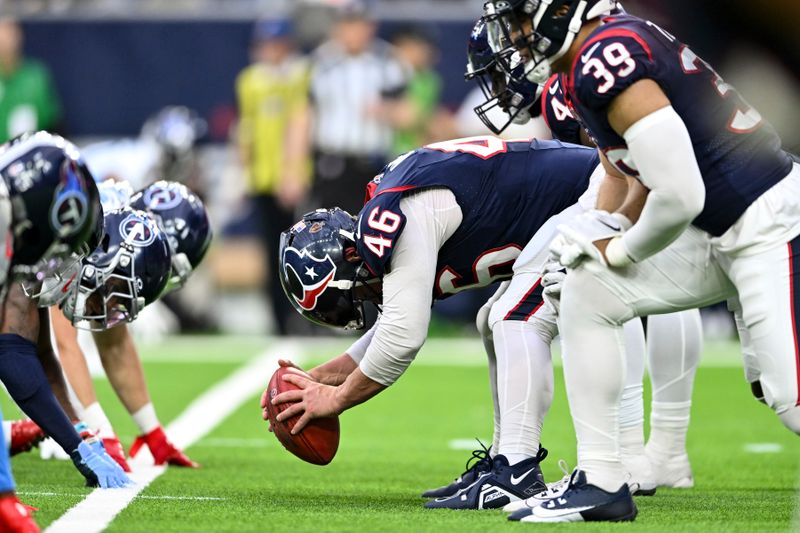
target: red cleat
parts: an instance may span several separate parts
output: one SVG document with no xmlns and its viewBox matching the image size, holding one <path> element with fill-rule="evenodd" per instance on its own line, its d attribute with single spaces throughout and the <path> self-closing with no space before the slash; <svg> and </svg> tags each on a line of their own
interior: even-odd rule
<svg viewBox="0 0 800 533">
<path fill-rule="evenodd" d="M 42 429 L 36 423 L 29 419 L 25 419 L 11 422 L 11 438 L 10 455 L 13 456 L 23 452 L 29 451 L 40 443 L 46 436 Z"/>
<path fill-rule="evenodd" d="M 129 456 L 133 458 L 138 453 L 142 446 L 146 444 L 150 450 L 156 465 L 161 465 L 166 464 L 184 467 L 198 468 L 200 465 L 190 459 L 180 450 L 173 445 L 168 439 L 163 429 L 159 426 L 148 434 L 138 436 L 132 445 L 129 452 Z"/>
<path fill-rule="evenodd" d="M 107 453 L 126 473 L 130 473 L 131 469 L 126 460 L 125 456 L 124 449 L 116 435 L 101 440 Z"/>
<path fill-rule="evenodd" d="M 31 513 L 27 507 L 19 501 L 15 494 L 8 494 L 0 498 L 0 531 L 10 533 L 40 533 L 40 530 L 34 520 Z"/>
</svg>

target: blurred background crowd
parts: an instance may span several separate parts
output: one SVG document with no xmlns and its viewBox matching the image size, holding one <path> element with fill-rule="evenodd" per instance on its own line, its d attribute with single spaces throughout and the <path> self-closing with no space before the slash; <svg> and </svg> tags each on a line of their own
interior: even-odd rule
<svg viewBox="0 0 800 533">
<path fill-rule="evenodd" d="M 128 179 L 137 188 L 157 178 L 181 180 L 200 193 L 209 208 L 217 236 L 210 256 L 188 287 L 141 326 L 152 331 L 222 331 L 239 333 L 308 334 L 312 329 L 290 308 L 274 276 L 278 235 L 308 209 L 339 206 L 355 214 L 363 200 L 365 184 L 392 158 L 427 142 L 489 133 L 472 111 L 482 100 L 478 87 L 464 83 L 466 41 L 473 23 L 482 10 L 480 0 L 0 0 L 0 142 L 26 130 L 47 129 L 65 135 L 83 147 L 90 169 L 100 178 Z M 670 0 L 628 0 L 626 10 L 664 25 L 711 63 L 777 127 L 788 150 L 800 152 L 800 38 L 793 24 L 800 19 L 800 4 L 793 0 L 772 0 L 769 5 L 745 0 Z M 435 328 L 441 331 L 467 331 L 486 293 L 462 293 L 436 306 Z M 704 321 L 708 334 L 724 336 L 733 332 L 726 312 L 709 313 Z M 508 137 L 549 137 L 545 124 L 535 119 L 530 125 L 509 128 Z"/>
</svg>

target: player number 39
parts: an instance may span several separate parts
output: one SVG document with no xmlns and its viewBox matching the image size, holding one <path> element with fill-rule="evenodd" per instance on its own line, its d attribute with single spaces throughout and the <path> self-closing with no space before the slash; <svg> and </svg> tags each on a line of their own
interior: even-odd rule
<svg viewBox="0 0 800 533">
<path fill-rule="evenodd" d="M 617 77 L 622 78 L 626 77 L 633 73 L 636 67 L 636 63 L 627 49 L 622 43 L 614 42 L 605 47 L 602 54 L 605 61 L 610 67 L 621 67 L 614 73 L 611 72 L 604 62 L 594 56 L 586 62 L 581 73 L 585 75 L 592 74 L 596 79 L 604 81 L 597 88 L 598 93 L 603 94 L 610 90 L 614 85 Z"/>
</svg>

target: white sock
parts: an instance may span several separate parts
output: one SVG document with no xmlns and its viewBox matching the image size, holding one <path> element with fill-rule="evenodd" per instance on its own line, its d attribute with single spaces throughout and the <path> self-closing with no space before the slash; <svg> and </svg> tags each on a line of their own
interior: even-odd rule
<svg viewBox="0 0 800 533">
<path fill-rule="evenodd" d="M 509 465 L 513 466 L 523 461 L 531 458 L 532 456 L 525 454 L 510 453 L 505 456 L 508 461 Z"/>
<path fill-rule="evenodd" d="M 493 431 L 493 439 L 491 445 L 491 456 L 496 455 L 499 448 L 500 435 L 501 431 L 501 416 L 497 386 L 497 360 L 493 342 L 493 337 L 482 337 L 483 343 L 487 354 L 490 386 L 493 403 L 494 422 Z"/>
<path fill-rule="evenodd" d="M 623 325 L 626 345 L 626 381 L 620 404 L 619 421 L 620 443 L 620 451 L 623 456 L 644 456 L 644 427 L 643 382 L 645 363 L 645 350 L 644 330 L 640 318 L 634 318 Z"/>
<path fill-rule="evenodd" d="M 559 324 L 562 341 L 565 383 L 578 444 L 578 467 L 585 472 L 589 483 L 611 492 L 619 490 L 627 478 L 621 459 L 619 448 L 619 417 L 620 403 L 626 379 L 626 365 L 625 340 L 621 323 L 631 314 L 629 307 L 585 269 L 579 268 L 568 273 L 562 291 Z"/>
<path fill-rule="evenodd" d="M 111 423 L 100 404 L 98 402 L 94 402 L 83 410 L 83 420 L 90 428 L 98 432 L 99 437 L 102 439 L 115 436 Z"/>
<path fill-rule="evenodd" d="M 133 419 L 142 434 L 147 434 L 161 425 L 157 417 L 154 407 L 152 403 L 148 403 L 136 412 L 131 415 Z"/>
<path fill-rule="evenodd" d="M 543 420 L 552 402 L 553 390 L 553 374 L 550 350 L 550 344 L 542 339 L 533 323 L 518 321 L 498 321 L 493 327 L 494 346 L 497 357 L 497 380 L 498 398 L 502 422 L 499 441 L 496 452 L 507 457 L 517 456 L 534 457 L 538 451 Z"/>
<path fill-rule="evenodd" d="M 682 455 L 686 453 L 686 437 L 690 419 L 691 399 L 694 380 L 702 348 L 702 327 L 698 310 L 693 310 L 665 315 L 655 315 L 648 318 L 648 352 L 653 394 L 651 412 L 651 430 L 648 442 L 648 452 L 665 459 L 672 456 Z"/>
<path fill-rule="evenodd" d="M 11 422 L 3 420 L 2 424 L 2 428 L 5 446 L 6 446 L 6 450 L 10 450 L 11 444 Z"/>
</svg>

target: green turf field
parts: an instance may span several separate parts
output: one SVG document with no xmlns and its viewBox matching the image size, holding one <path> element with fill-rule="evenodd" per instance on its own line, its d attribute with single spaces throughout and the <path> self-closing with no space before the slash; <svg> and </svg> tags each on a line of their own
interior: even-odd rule
<svg viewBox="0 0 800 533">
<path fill-rule="evenodd" d="M 506 522 L 503 512 L 435 511 L 423 509 L 420 491 L 446 483 L 461 472 L 469 451 L 450 449 L 451 441 L 491 436 L 491 407 L 479 342 L 441 340 L 431 344 L 396 386 L 342 416 L 342 440 L 338 456 L 328 468 L 307 465 L 285 452 L 260 418 L 257 396 L 251 399 L 187 452 L 204 466 L 198 471 L 171 469 L 144 490 L 111 524 L 109 532 L 260 531 L 486 531 L 532 528 L 550 530 L 558 527 Z M 796 531 L 800 524 L 794 517 L 800 458 L 796 441 L 766 407 L 752 400 L 738 364 L 735 344 L 709 346 L 707 362 L 698 372 L 689 445 L 697 487 L 691 490 L 660 490 L 656 497 L 636 499 L 641 513 L 632 525 L 568 525 L 559 527 L 595 531 L 627 528 L 645 531 Z M 165 424 L 179 413 L 198 395 L 266 347 L 262 340 L 225 338 L 187 338 L 143 349 L 146 370 L 156 406 Z M 81 487 L 81 478 L 68 462 L 42 461 L 36 452 L 14 458 L 13 464 L 22 500 L 41 509 L 35 517 L 45 527 L 91 491 Z M 574 438 L 559 370 L 555 401 L 543 433 L 543 443 L 551 452 L 543 467 L 550 481 L 561 476 L 556 463 L 560 457 L 575 465 Z M 135 431 L 105 382 L 97 383 L 107 411 L 127 446 Z M 316 340 L 305 348 L 311 358 L 340 352 L 347 342 Z M 3 411 L 12 418 L 15 410 L 4 402 Z"/>
</svg>

